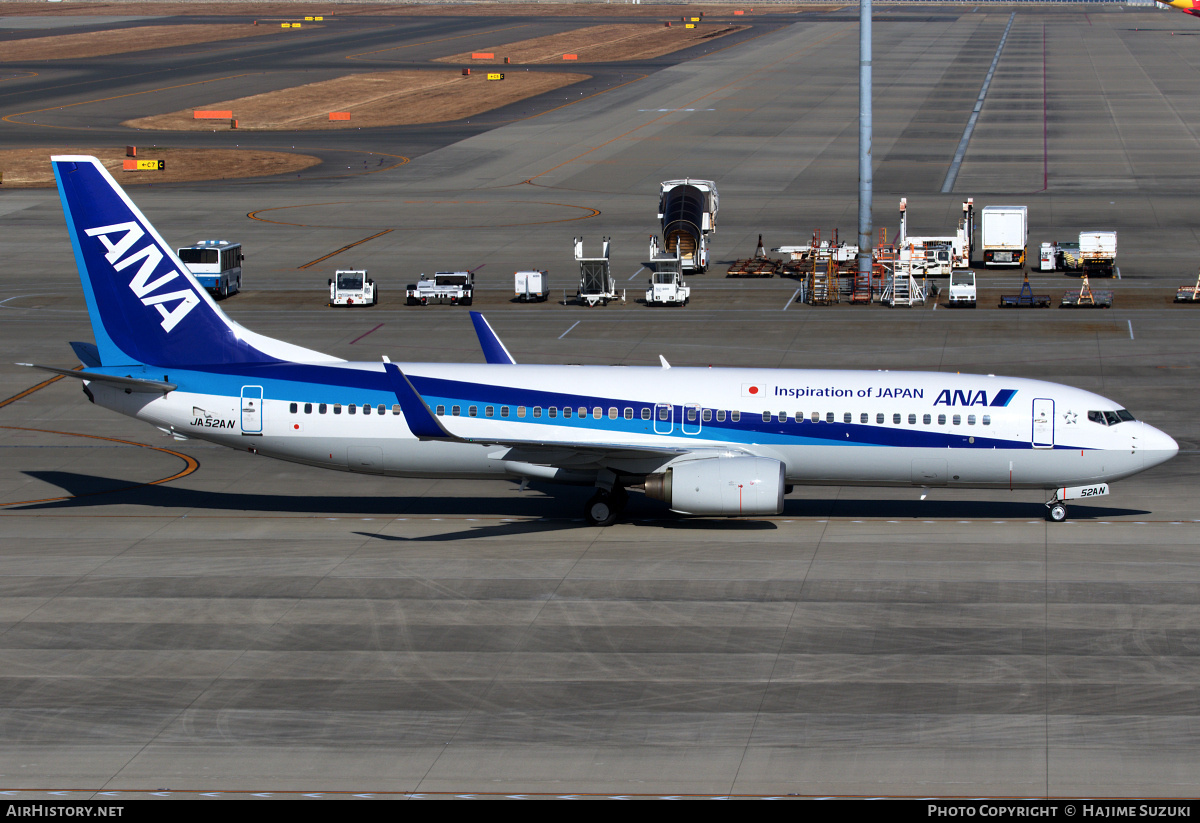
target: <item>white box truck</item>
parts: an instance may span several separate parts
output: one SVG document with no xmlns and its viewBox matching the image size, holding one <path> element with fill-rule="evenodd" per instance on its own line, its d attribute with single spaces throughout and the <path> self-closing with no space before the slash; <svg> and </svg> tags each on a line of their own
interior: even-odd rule
<svg viewBox="0 0 1200 823">
<path fill-rule="evenodd" d="M 1117 233 L 1113 231 L 1086 231 L 1079 234 L 1079 249 L 1082 266 L 1084 273 L 1090 276 L 1103 276 L 1112 277 L 1116 273 L 1115 260 L 1117 249 Z"/>
<path fill-rule="evenodd" d="M 1009 266 L 1022 267 L 1025 261 L 1028 227 L 1026 206 L 987 206 L 982 209 L 980 222 L 981 244 L 984 264 L 990 266 Z"/>
</svg>

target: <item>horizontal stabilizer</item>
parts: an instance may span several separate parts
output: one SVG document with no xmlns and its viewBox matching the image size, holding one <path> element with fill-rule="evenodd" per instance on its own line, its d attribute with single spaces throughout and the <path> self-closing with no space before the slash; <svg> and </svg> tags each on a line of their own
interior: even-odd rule
<svg viewBox="0 0 1200 823">
<path fill-rule="evenodd" d="M 102 383 L 133 392 L 166 394 L 177 389 L 176 384 L 140 378 L 124 377 L 92 372 L 73 370 L 28 363 L 17 363 L 16 365 L 33 368 L 90 382 Z"/>
<path fill-rule="evenodd" d="M 92 368 L 100 367 L 102 363 L 99 353 L 98 347 L 94 344 L 85 342 L 71 342 L 70 345 L 81 362 L 85 367 Z"/>
</svg>

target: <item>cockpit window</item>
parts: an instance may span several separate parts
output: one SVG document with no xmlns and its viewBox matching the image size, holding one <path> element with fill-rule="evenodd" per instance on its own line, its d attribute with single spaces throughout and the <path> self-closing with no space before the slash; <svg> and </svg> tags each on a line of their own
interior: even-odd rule
<svg viewBox="0 0 1200 823">
<path fill-rule="evenodd" d="M 1134 416 L 1124 409 L 1113 411 L 1108 411 L 1090 410 L 1087 414 L 1088 420 L 1106 426 L 1113 426 L 1123 422 L 1135 420 Z"/>
</svg>

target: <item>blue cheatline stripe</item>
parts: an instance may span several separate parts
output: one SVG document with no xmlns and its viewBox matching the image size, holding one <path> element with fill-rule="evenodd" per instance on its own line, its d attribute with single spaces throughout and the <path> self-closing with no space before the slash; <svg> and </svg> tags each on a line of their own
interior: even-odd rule
<svg viewBox="0 0 1200 823">
<path fill-rule="evenodd" d="M 399 402 L 417 437 L 447 437 L 437 417 L 428 410 L 441 405 L 448 411 L 457 404 L 463 417 L 473 404 L 482 420 L 488 405 L 496 407 L 495 423 L 553 426 L 565 433 L 603 434 L 612 439 L 635 434 L 669 439 L 673 442 L 716 441 L 747 445 L 756 444 L 936 448 L 1019 449 L 1032 448 L 1030 443 L 986 436 L 983 428 L 948 431 L 915 430 L 893 425 L 811 421 L 763 421 L 760 413 L 744 413 L 739 421 L 687 423 L 702 426 L 697 434 L 681 430 L 687 409 L 681 404 L 672 405 L 672 432 L 654 432 L 656 404 L 610 397 L 530 390 L 430 377 L 407 377 L 392 363 L 396 376 L 382 368 L 378 371 L 303 364 L 248 365 L 219 367 L 227 372 L 171 371 L 144 369 L 101 369 L 106 373 L 172 380 L 184 391 L 235 397 L 246 382 L 264 386 L 267 399 L 296 402 L 387 405 Z M 588 409 L 585 416 L 532 418 L 532 407 Z M 509 406 L 510 417 L 499 417 L 499 407 Z M 634 410 L 634 418 L 628 421 L 622 414 L 627 407 Z M 516 417 L 515 406 L 528 409 L 524 418 Z M 608 418 L 608 408 L 620 409 L 617 419 Z M 599 420 L 592 416 L 597 406 L 603 410 Z M 641 418 L 643 408 L 651 414 L 649 421 Z M 564 439 L 578 440 L 577 436 L 564 434 Z"/>
</svg>

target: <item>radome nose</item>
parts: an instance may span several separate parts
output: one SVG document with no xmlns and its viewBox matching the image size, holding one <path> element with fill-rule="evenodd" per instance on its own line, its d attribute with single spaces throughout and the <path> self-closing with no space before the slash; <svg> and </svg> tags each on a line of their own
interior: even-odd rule
<svg viewBox="0 0 1200 823">
<path fill-rule="evenodd" d="M 1177 455 L 1179 448 L 1177 443 L 1171 436 L 1143 422 L 1143 430 L 1140 434 L 1139 445 L 1144 457 L 1144 466 L 1148 468 L 1163 463 Z"/>
</svg>

